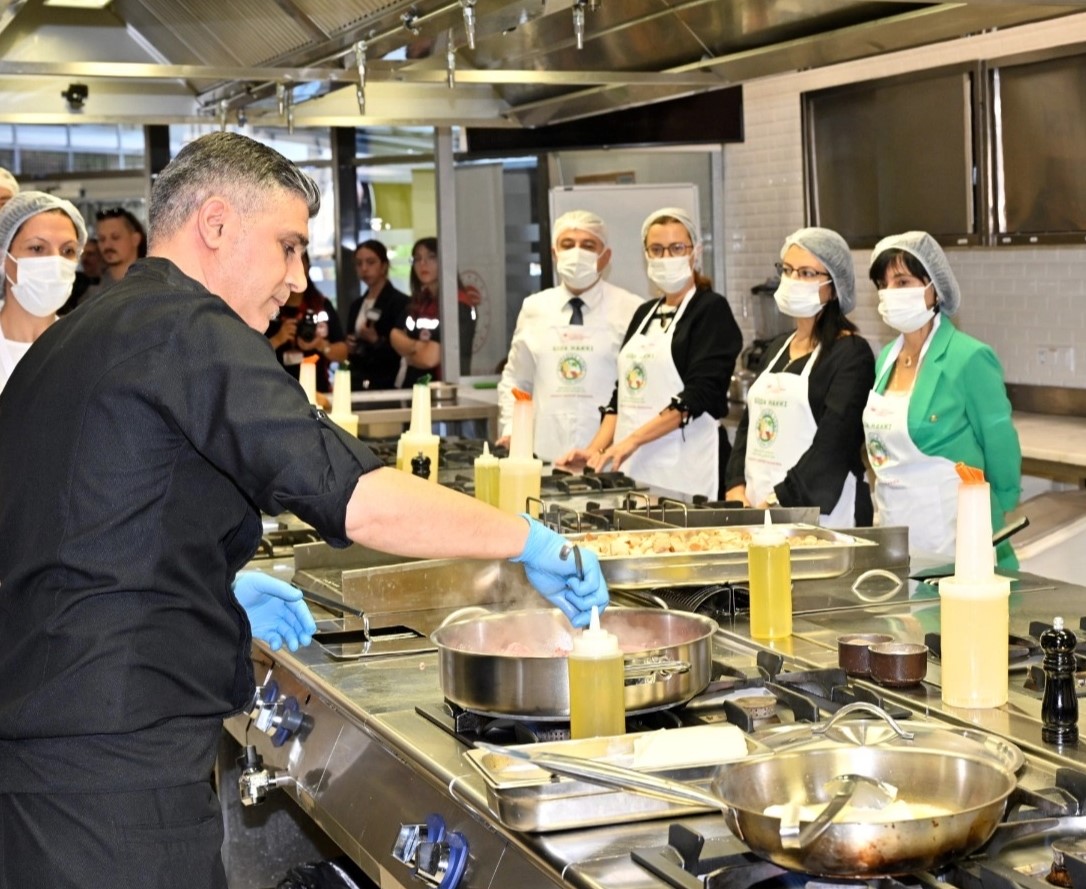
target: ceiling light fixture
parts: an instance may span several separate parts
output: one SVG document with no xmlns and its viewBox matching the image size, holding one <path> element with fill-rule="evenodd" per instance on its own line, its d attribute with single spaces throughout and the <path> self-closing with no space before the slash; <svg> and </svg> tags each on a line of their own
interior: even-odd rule
<svg viewBox="0 0 1086 889">
<path fill-rule="evenodd" d="M 44 5 L 48 7 L 56 7 L 86 9 L 104 9 L 112 0 L 45 0 Z"/>
</svg>

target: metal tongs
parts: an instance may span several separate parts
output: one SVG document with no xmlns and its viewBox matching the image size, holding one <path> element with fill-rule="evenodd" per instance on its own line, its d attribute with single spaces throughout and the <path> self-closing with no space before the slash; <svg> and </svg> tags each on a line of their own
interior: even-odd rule
<svg viewBox="0 0 1086 889">
<path fill-rule="evenodd" d="M 578 545 L 565 544 L 561 549 L 558 556 L 563 560 L 567 560 L 572 552 L 575 563 L 578 579 L 584 580 L 584 573 L 581 552 Z"/>
</svg>

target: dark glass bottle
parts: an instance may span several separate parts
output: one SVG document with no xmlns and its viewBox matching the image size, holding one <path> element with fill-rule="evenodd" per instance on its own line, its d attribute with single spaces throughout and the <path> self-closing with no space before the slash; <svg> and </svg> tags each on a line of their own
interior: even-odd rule
<svg viewBox="0 0 1086 889">
<path fill-rule="evenodd" d="M 1076 656 L 1074 652 L 1077 641 L 1073 632 L 1065 627 L 1063 617 L 1055 617 L 1051 628 L 1041 633 L 1040 642 L 1043 652 L 1043 666 L 1045 681 L 1042 703 L 1042 739 L 1046 742 L 1060 744 L 1074 744 L 1078 738 L 1078 709 L 1075 685 Z"/>
</svg>

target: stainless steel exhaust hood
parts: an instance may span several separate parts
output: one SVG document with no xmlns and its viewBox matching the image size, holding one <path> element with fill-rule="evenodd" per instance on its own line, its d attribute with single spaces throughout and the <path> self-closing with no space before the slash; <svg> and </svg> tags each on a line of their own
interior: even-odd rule
<svg viewBox="0 0 1086 889">
<path fill-rule="evenodd" d="M 535 127 L 700 92 L 776 73 L 825 65 L 1081 11 L 1079 0 L 978 0 L 942 3 L 841 0 L 373 0 L 114 0 L 104 11 L 69 10 L 31 0 L 0 0 L 0 120 L 55 122 L 232 119 L 240 110 L 253 124 L 292 118 L 296 125 L 364 125 L 368 123 L 421 123 Z M 91 84 L 91 96 L 81 111 L 70 111 L 56 89 L 75 79 Z"/>
</svg>

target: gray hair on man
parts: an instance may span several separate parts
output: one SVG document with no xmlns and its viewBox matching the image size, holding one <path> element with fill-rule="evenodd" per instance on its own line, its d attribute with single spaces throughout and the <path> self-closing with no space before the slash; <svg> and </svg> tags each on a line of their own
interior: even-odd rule
<svg viewBox="0 0 1086 889">
<path fill-rule="evenodd" d="M 228 199 L 242 215 L 248 215 L 261 208 L 274 189 L 281 189 L 295 194 L 306 202 L 310 219 L 317 214 L 320 204 L 320 191 L 314 180 L 283 155 L 262 143 L 237 133 L 216 132 L 198 138 L 182 148 L 156 178 L 152 187 L 148 215 L 149 242 L 151 246 L 176 234 L 193 213 L 212 195 L 218 194 Z"/>
</svg>

